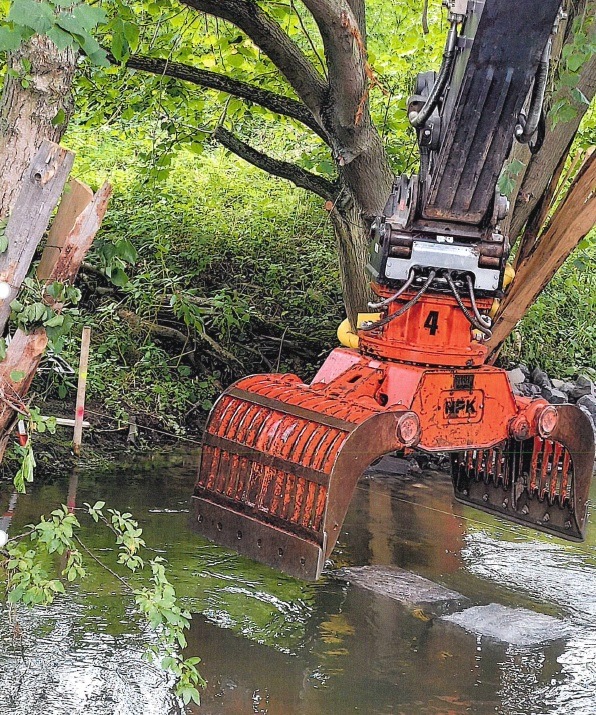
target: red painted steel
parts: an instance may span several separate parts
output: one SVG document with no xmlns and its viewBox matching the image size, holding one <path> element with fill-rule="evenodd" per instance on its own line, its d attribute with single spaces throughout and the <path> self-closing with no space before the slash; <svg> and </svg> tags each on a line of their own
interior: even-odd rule
<svg viewBox="0 0 596 715">
<path fill-rule="evenodd" d="M 341 347 L 332 352 L 309 386 L 294 375 L 259 375 L 247 377 L 226 390 L 214 406 L 205 431 L 201 464 L 193 501 L 192 516 L 195 529 L 211 539 L 301 578 L 317 579 L 336 542 L 357 481 L 364 469 L 377 457 L 418 444 L 423 451 L 453 451 L 453 476 L 456 499 L 504 517 L 571 539 L 582 539 L 594 448 L 585 416 L 574 406 L 557 406 L 558 419 L 539 419 L 551 407 L 544 401 L 514 396 L 505 371 L 483 364 L 487 352 L 454 300 L 444 295 L 425 296 L 404 315 L 372 331 L 360 331 L 359 351 Z M 399 436 L 412 430 L 412 419 L 421 426 L 407 445 Z M 398 300 L 387 308 L 392 315 L 403 303 Z M 386 291 L 377 287 L 377 293 L 386 298 Z M 544 435 L 544 424 L 553 434 Z"/>
</svg>

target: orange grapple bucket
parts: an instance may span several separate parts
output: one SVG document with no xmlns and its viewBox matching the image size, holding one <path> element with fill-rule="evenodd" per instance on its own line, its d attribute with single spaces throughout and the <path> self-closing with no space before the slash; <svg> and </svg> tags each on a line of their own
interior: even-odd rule
<svg viewBox="0 0 596 715">
<path fill-rule="evenodd" d="M 294 375 L 262 375 L 245 378 L 225 391 L 213 408 L 205 430 L 201 464 L 191 508 L 192 527 L 206 537 L 254 559 L 303 579 L 317 579 L 335 544 L 360 474 L 379 456 L 414 446 L 426 452 L 452 452 L 452 475 L 456 500 L 496 515 L 569 540 L 583 540 L 594 457 L 594 439 L 589 419 L 575 405 L 550 405 L 542 398 L 530 399 L 514 395 L 504 370 L 483 364 L 487 348 L 471 338 L 469 323 L 453 299 L 426 295 L 400 319 L 359 334 L 359 349 L 337 348 L 328 357 L 309 386 Z M 427 329 L 437 322 L 446 330 Z M 399 301 L 388 308 L 398 310 Z"/>
<path fill-rule="evenodd" d="M 452 454 L 452 475 L 456 500 L 517 523 L 572 541 L 584 540 L 590 487 L 594 468 L 594 438 L 590 420 L 576 405 L 557 405 L 558 423 L 550 438 L 534 437 L 522 441 L 508 440 L 489 449 L 472 449 Z"/>
<path fill-rule="evenodd" d="M 371 398 L 362 398 L 357 402 L 303 385 L 294 375 L 258 375 L 241 380 L 224 392 L 211 412 L 204 436 L 200 471 L 192 502 L 193 528 L 211 540 L 292 575 L 309 580 L 317 579 L 336 542 L 358 479 L 367 466 L 379 456 L 415 443 L 419 435 L 419 421 L 414 413 L 403 408 L 386 410 Z"/>
</svg>

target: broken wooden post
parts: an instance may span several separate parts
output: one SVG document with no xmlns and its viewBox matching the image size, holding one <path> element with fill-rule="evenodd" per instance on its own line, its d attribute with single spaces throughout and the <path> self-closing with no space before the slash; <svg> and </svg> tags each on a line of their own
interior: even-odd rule
<svg viewBox="0 0 596 715">
<path fill-rule="evenodd" d="M 46 228 L 51 213 L 59 197 L 73 162 L 74 154 L 50 142 L 45 141 L 32 163 L 5 229 L 8 240 L 7 250 L 0 257 L 0 288 L 6 288 L 6 296 L 0 302 L 0 329 L 4 329 L 10 313 L 10 305 L 28 271 L 36 248 Z M 110 184 L 104 184 L 94 197 L 86 185 L 75 182 L 64 195 L 51 232 L 51 240 L 42 258 L 38 275 L 47 285 L 53 282 L 72 283 L 104 217 L 111 192 Z M 0 462 L 11 431 L 16 423 L 15 415 L 26 414 L 27 410 L 24 400 L 47 345 L 47 334 L 42 326 L 27 332 L 17 330 L 6 350 L 6 357 L 0 364 Z M 59 314 L 63 306 L 46 293 L 43 301 Z"/>
<path fill-rule="evenodd" d="M 44 262 L 45 250 L 42 256 L 42 262 L 45 266 L 44 271 L 44 278 L 48 284 L 55 282 L 66 283 L 73 283 L 86 254 L 90 248 L 96 234 L 100 227 L 106 212 L 112 189 L 109 183 L 104 183 L 94 196 L 92 201 L 86 205 L 76 219 L 65 237 L 56 238 L 54 245 L 50 246 L 51 261 Z M 46 297 L 47 302 L 56 310 L 57 306 Z M 64 200 L 70 202 L 70 194 L 65 194 Z M 59 243 L 61 247 L 57 254 L 54 250 Z"/>
<path fill-rule="evenodd" d="M 41 280 L 49 280 L 52 268 L 64 247 L 65 242 L 73 228 L 77 219 L 93 200 L 94 196 L 92 190 L 85 184 L 75 179 L 71 179 L 66 186 L 63 197 L 49 231 L 40 263 L 37 268 L 37 277 Z"/>
<path fill-rule="evenodd" d="M 30 265 L 38 245 L 47 227 L 52 212 L 57 204 L 74 161 L 74 153 L 63 148 L 45 139 L 22 181 L 22 187 L 11 212 L 4 232 L 8 245 L 6 249 L 0 256 L 0 284 L 7 284 L 5 291 L 7 297 L 0 302 L 0 334 L 2 334 L 11 312 L 10 304 L 17 296 L 21 285 L 29 270 Z"/>
<path fill-rule="evenodd" d="M 91 328 L 85 326 L 82 331 L 81 348 L 78 378 L 76 403 L 75 414 L 75 421 L 73 439 L 73 450 L 75 455 L 79 456 L 81 447 L 86 388 L 90 341 Z"/>
</svg>

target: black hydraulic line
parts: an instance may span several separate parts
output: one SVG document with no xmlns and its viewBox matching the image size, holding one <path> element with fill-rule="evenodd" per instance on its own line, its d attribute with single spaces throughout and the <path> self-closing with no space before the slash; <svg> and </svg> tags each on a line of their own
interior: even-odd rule
<svg viewBox="0 0 596 715">
<path fill-rule="evenodd" d="M 464 304 L 459 294 L 449 271 L 445 271 L 445 276 L 452 293 L 464 315 L 471 325 L 485 335 L 487 340 L 492 337 L 492 331 L 481 322 L 476 321 L 475 317 L 472 316 Z"/>
<path fill-rule="evenodd" d="M 552 44 L 552 38 L 548 39 L 539 63 L 534 81 L 531 100 L 527 118 L 520 115 L 515 131 L 515 136 L 518 142 L 523 143 L 528 143 L 534 135 L 539 125 L 542 110 L 547 86 Z"/>
<path fill-rule="evenodd" d="M 478 323 L 483 324 L 486 328 L 490 328 L 490 318 L 487 316 L 482 316 L 479 311 L 477 306 L 474 292 L 474 288 L 472 278 L 470 274 L 466 274 L 466 277 L 472 309 L 475 317 Z"/>
<path fill-rule="evenodd" d="M 425 282 L 414 297 L 395 312 L 376 322 L 366 325 L 361 326 L 358 330 L 369 331 L 374 330 L 385 325 L 404 314 L 406 312 L 418 302 L 430 286 L 436 275 L 436 270 L 431 270 Z"/>
<path fill-rule="evenodd" d="M 415 271 L 411 269 L 408 277 L 405 283 L 398 290 L 395 294 L 388 298 L 380 302 L 376 303 L 369 302 L 367 306 L 371 309 L 380 309 L 386 307 L 392 303 L 410 287 L 413 282 L 415 278 Z"/>
<path fill-rule="evenodd" d="M 421 128 L 426 122 L 436 107 L 448 81 L 455 58 L 455 52 L 457 40 L 457 21 L 452 19 L 450 28 L 448 33 L 441 67 L 437 78 L 424 105 L 416 115 L 409 120 L 414 128 Z"/>
</svg>

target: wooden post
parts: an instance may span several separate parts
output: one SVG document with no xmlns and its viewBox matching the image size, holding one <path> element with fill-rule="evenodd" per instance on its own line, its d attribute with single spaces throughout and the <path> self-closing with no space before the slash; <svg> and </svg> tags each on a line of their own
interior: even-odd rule
<svg viewBox="0 0 596 715">
<path fill-rule="evenodd" d="M 0 335 L 10 314 L 10 303 L 16 296 L 66 180 L 74 159 L 74 153 L 45 140 L 23 179 L 23 185 L 13 207 L 5 229 L 8 247 L 0 256 Z M 94 196 L 89 188 L 74 180 L 64 195 L 41 262 L 38 278 L 47 284 L 54 281 L 72 284 L 105 214 L 112 188 L 106 182 Z M 8 346 L 4 360 L 0 361 L 0 463 L 12 431 L 17 423 L 18 415 L 28 411 L 24 400 L 47 344 L 47 336 L 43 326 L 26 333 L 17 329 Z M 43 299 L 58 314 L 63 306 L 46 292 Z M 80 451 L 81 435 L 79 430 L 76 449 Z M 86 366 L 80 372 L 86 374 Z"/>
<path fill-rule="evenodd" d="M 82 334 L 78 381 L 76 402 L 75 421 L 73 440 L 73 450 L 75 455 L 79 457 L 81 448 L 86 387 L 91 328 L 84 326 Z"/>
<path fill-rule="evenodd" d="M 78 218 L 93 200 L 94 196 L 92 190 L 86 185 L 75 179 L 71 179 L 67 185 L 55 217 L 49 230 L 47 239 L 40 263 L 37 268 L 37 276 L 41 281 L 50 280 L 52 270 L 65 246 L 68 236 L 73 229 Z"/>
</svg>

